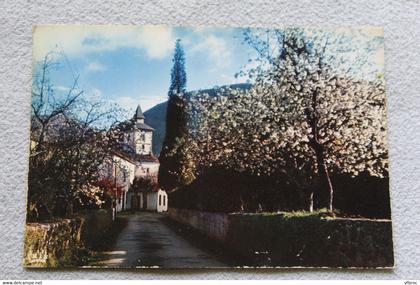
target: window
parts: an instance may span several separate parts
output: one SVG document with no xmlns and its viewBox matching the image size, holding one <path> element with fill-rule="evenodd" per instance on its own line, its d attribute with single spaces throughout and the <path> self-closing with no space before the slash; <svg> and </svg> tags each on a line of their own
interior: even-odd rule
<svg viewBox="0 0 420 285">
<path fill-rule="evenodd" d="M 123 175 L 123 179 L 125 183 L 127 179 L 127 177 L 126 172 L 124 170 Z"/>
<path fill-rule="evenodd" d="M 144 141 L 145 141 L 145 134 L 142 134 L 141 136 L 141 140 Z"/>
<path fill-rule="evenodd" d="M 147 175 L 148 174 L 150 173 L 150 169 L 148 168 L 146 168 Z"/>
<path fill-rule="evenodd" d="M 162 196 L 160 194 L 159 196 L 159 206 L 161 206 L 161 200 Z"/>
<path fill-rule="evenodd" d="M 166 204 L 166 196 L 163 196 L 163 206 L 167 205 Z"/>
</svg>

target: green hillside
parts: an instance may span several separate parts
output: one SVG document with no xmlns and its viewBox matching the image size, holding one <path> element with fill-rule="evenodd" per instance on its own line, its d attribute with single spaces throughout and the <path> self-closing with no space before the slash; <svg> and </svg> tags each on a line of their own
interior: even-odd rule
<svg viewBox="0 0 420 285">
<path fill-rule="evenodd" d="M 163 102 L 153 107 L 144 113 L 145 117 L 145 123 L 151 126 L 155 129 L 152 140 L 153 140 L 153 147 L 152 149 L 154 154 L 158 156 L 161 150 L 163 142 L 165 136 L 166 124 L 166 118 L 167 102 Z"/>
<path fill-rule="evenodd" d="M 144 113 L 145 117 L 145 123 L 153 127 L 155 130 L 153 134 L 153 153 L 158 156 L 159 156 L 161 150 L 165 135 L 166 125 L 166 118 L 167 102 L 163 102 L 153 107 Z M 252 84 L 245 83 L 240 84 L 236 84 L 230 85 L 230 88 L 245 90 L 250 88 Z M 195 91 L 197 92 L 210 94 L 208 95 L 212 96 L 217 96 L 217 91 L 220 87 L 214 87 L 216 88 Z M 193 90 L 190 94 L 195 92 Z M 221 86 L 226 87 L 228 86 Z"/>
</svg>

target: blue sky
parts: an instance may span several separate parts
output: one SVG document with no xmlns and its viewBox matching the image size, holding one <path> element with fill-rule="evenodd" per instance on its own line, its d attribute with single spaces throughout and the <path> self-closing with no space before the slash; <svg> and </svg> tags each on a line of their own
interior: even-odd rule
<svg viewBox="0 0 420 285">
<path fill-rule="evenodd" d="M 248 64 L 248 58 L 255 58 L 255 51 L 248 45 L 243 42 L 243 30 L 238 28 L 230 28 L 147 26 L 99 25 L 41 25 L 34 28 L 33 39 L 33 54 L 34 62 L 43 59 L 48 52 L 53 51 L 57 53 L 60 67 L 51 73 L 52 81 L 57 91 L 65 91 L 72 83 L 75 77 L 79 77 L 79 88 L 88 94 L 98 96 L 105 100 L 117 103 L 132 112 L 139 103 L 144 111 L 167 99 L 167 93 L 170 83 L 170 72 L 172 65 L 172 56 L 176 39 L 182 39 L 186 58 L 187 90 L 195 90 L 230 84 L 248 82 L 246 77 L 235 78 L 235 74 Z M 370 49 L 369 59 L 373 66 L 364 70 L 359 68 L 356 72 L 364 79 L 369 71 L 383 71 L 384 59 L 383 30 L 379 28 L 368 27 L 360 29 L 342 28 L 332 30 L 333 33 L 345 35 L 348 40 L 343 46 L 345 50 L 350 46 L 356 48 L 345 52 L 350 62 Z M 371 41 L 378 38 L 377 43 L 372 51 Z"/>
<path fill-rule="evenodd" d="M 248 62 L 248 58 L 253 55 L 253 50 L 247 45 L 243 43 L 242 30 L 233 28 L 174 28 L 162 26 L 117 26 L 47 25 L 34 28 L 34 40 L 33 55 L 35 61 L 43 58 L 48 51 L 56 51 L 59 55 L 60 67 L 51 73 L 52 80 L 56 89 L 63 91 L 70 86 L 75 77 L 79 75 L 79 89 L 107 100 L 111 100 L 132 111 L 140 103 L 144 111 L 165 100 L 170 82 L 170 74 L 174 45 L 177 38 L 181 38 L 184 48 L 186 57 L 187 89 L 194 90 L 229 84 L 246 82 L 247 78 L 235 78 L 235 74 Z"/>
</svg>

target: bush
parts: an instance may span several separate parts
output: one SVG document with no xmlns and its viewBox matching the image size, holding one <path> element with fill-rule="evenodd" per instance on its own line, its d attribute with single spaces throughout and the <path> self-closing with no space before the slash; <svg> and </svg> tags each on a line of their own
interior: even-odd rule
<svg viewBox="0 0 420 285">
<path fill-rule="evenodd" d="M 183 208 L 214 212 L 239 212 L 243 211 L 248 212 L 275 211 L 280 208 L 288 210 L 292 210 L 299 209 L 301 205 L 301 200 L 296 190 L 286 183 L 284 179 L 279 176 L 274 179 L 273 177 L 251 175 L 245 172 L 239 172 L 216 167 L 212 167 L 207 169 L 191 184 L 169 194 L 169 202 L 171 207 Z"/>
<path fill-rule="evenodd" d="M 380 178 L 371 176 L 367 173 L 363 173 L 356 177 L 352 177 L 349 175 L 336 175 L 332 177 L 332 181 L 335 187 L 334 200 L 334 207 L 349 215 L 373 218 L 382 218 L 391 219 L 389 184 L 389 178 Z"/>
<path fill-rule="evenodd" d="M 212 212 L 263 212 L 294 211 L 305 209 L 305 198 L 304 193 L 300 191 L 281 175 L 273 176 L 258 176 L 243 172 L 239 172 L 216 167 L 207 169 L 190 185 L 169 193 L 169 199 L 170 207 L 198 210 Z M 356 217 L 381 218 L 390 218 L 389 191 L 388 178 L 381 179 L 364 173 L 353 178 L 349 175 L 332 175 L 332 181 L 336 190 L 334 194 L 334 207 L 340 215 Z"/>
</svg>

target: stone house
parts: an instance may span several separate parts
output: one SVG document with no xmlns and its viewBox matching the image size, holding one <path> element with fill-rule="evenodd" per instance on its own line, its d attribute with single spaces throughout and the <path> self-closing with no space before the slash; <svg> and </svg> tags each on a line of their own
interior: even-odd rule
<svg viewBox="0 0 420 285">
<path fill-rule="evenodd" d="M 139 104 L 132 119 L 122 123 L 121 128 L 123 135 L 123 140 L 121 148 L 115 150 L 112 158 L 112 162 L 109 168 L 108 173 L 120 188 L 119 197 L 116 202 L 116 208 L 117 212 L 127 210 L 145 210 L 162 212 L 167 210 L 168 200 L 166 192 L 160 189 L 150 192 L 143 191 L 136 193 L 130 191 L 130 187 L 133 182 L 135 177 L 143 177 L 151 180 L 156 183 L 160 164 L 158 158 L 152 154 L 152 137 L 154 129 L 144 122 L 145 117 Z"/>
</svg>

